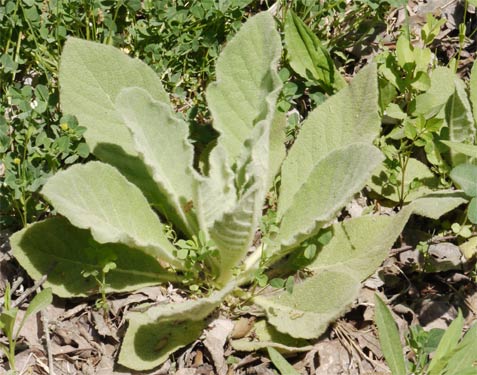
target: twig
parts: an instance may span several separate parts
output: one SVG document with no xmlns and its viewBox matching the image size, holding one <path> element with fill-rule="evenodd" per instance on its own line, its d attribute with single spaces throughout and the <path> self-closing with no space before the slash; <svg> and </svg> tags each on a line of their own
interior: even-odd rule
<svg viewBox="0 0 477 375">
<path fill-rule="evenodd" d="M 41 286 L 43 285 L 47 278 L 47 275 L 45 274 L 38 281 L 37 280 L 33 286 L 25 290 L 25 292 L 20 295 L 16 300 L 12 302 L 11 307 L 13 308 L 18 306 L 28 297 L 34 292 Z"/>
<path fill-rule="evenodd" d="M 13 283 L 10 290 L 10 294 L 13 295 L 15 292 L 23 282 L 25 280 L 21 276 L 17 278 Z"/>
<path fill-rule="evenodd" d="M 49 375 L 55 375 L 54 371 L 54 367 L 53 356 L 51 346 L 51 341 L 49 329 L 49 320 L 47 314 L 43 311 L 41 311 L 41 317 L 43 325 L 45 337 L 45 341 L 48 359 Z"/>
</svg>

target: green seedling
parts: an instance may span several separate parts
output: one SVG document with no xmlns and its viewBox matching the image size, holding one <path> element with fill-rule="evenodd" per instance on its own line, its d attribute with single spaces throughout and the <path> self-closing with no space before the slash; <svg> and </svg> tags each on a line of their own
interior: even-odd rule
<svg viewBox="0 0 477 375">
<path fill-rule="evenodd" d="M 420 326 L 412 327 L 408 336 L 408 343 L 415 355 L 415 361 L 409 362 L 405 359 L 398 329 L 389 309 L 379 296 L 375 294 L 375 320 L 378 330 L 379 339 L 385 359 L 393 375 L 419 374 L 434 375 L 441 375 L 476 374 L 477 348 L 474 344 L 477 337 L 477 327 L 475 323 L 461 339 L 464 322 L 463 316 L 460 310 L 457 317 L 445 331 L 434 329 L 426 332 Z"/>
<path fill-rule="evenodd" d="M 438 197 L 422 197 L 407 206 L 396 216 L 366 216 L 336 224 L 329 224 L 366 182 L 383 159 L 381 152 L 372 144 L 380 131 L 377 70 L 374 64 L 364 67 L 349 84 L 312 111 L 302 125 L 298 136 L 288 152 L 284 146 L 286 117 L 277 111 L 277 101 L 282 85 L 277 69 L 282 52 L 280 37 L 271 14 L 264 12 L 249 19 L 222 51 L 216 66 L 217 80 L 207 88 L 206 96 L 214 127 L 220 135 L 200 156 L 201 163 L 196 168 L 188 124 L 174 110 L 158 76 L 145 64 L 112 47 L 72 38 L 65 44 L 60 67 L 61 102 L 63 111 L 76 116 L 80 125 L 87 128 L 84 136 L 89 147 L 99 160 L 74 166 L 51 177 L 40 191 L 60 215 L 32 225 L 10 237 L 14 256 L 34 279 L 48 271 L 47 285 L 60 297 L 83 296 L 95 293 L 95 279 L 80 277 L 82 271 L 105 266 L 98 260 L 99 254 L 114 255 L 115 268 L 105 273 L 106 292 L 128 291 L 168 282 L 199 286 L 205 297 L 174 304 L 143 307 L 126 315 L 129 322 L 119 358 L 121 364 L 136 370 L 150 369 L 161 364 L 176 350 L 195 340 L 206 325 L 206 318 L 226 299 L 253 283 L 257 275 L 266 274 L 274 265 L 285 264 L 295 253 L 305 250 L 302 243 L 315 244 L 317 251 L 307 250 L 308 260 L 302 282 L 294 285 L 288 275 L 284 290 L 268 295 L 246 296 L 246 301 L 262 309 L 269 323 L 283 335 L 304 339 L 318 338 L 327 328 L 329 323 L 341 315 L 358 295 L 362 281 L 377 269 L 413 212 L 435 219 L 465 201 L 453 192 L 444 192 Z M 256 241 L 255 236 L 263 215 L 263 206 L 278 173 L 280 178 L 273 229 L 268 232 L 269 241 Z M 325 228 L 331 238 L 324 244 L 319 242 Z"/>
<path fill-rule="evenodd" d="M 15 353 L 16 345 L 20 332 L 28 317 L 37 313 L 53 302 L 52 301 L 52 292 L 50 288 L 46 288 L 40 292 L 31 300 L 19 325 L 15 328 L 15 324 L 17 320 L 18 307 L 13 307 L 11 297 L 11 293 L 10 284 L 7 282 L 5 291 L 2 311 L 0 314 L 0 328 L 8 340 L 8 345 L 0 344 L 0 348 L 5 354 L 8 360 L 11 369 L 15 374 Z"/>
<path fill-rule="evenodd" d="M 106 280 L 106 277 L 109 272 L 116 269 L 115 256 L 111 256 L 104 259 L 99 262 L 99 267 L 88 270 L 81 271 L 81 275 L 85 278 L 93 278 L 97 284 L 98 289 L 102 297 L 96 301 L 95 305 L 97 309 L 101 309 L 106 314 L 109 310 L 109 304 L 107 298 L 107 291 L 109 286 Z"/>
</svg>

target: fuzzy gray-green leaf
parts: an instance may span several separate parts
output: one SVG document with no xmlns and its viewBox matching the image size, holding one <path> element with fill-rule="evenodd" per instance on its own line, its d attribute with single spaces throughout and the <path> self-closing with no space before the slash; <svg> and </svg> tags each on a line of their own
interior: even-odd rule
<svg viewBox="0 0 477 375">
<path fill-rule="evenodd" d="M 165 361 L 171 353 L 195 340 L 205 326 L 204 318 L 212 312 L 235 287 L 236 283 L 232 281 L 222 289 L 213 293 L 209 297 L 178 303 L 169 303 L 149 308 L 144 312 L 130 312 L 127 316 L 129 323 L 119 357 L 119 363 L 128 367 L 138 370 L 147 370 L 159 365 Z"/>
<path fill-rule="evenodd" d="M 469 164 L 465 164 L 461 164 L 454 168 L 452 170 L 450 174 L 451 179 L 470 197 L 477 197 L 477 165 Z"/>
<path fill-rule="evenodd" d="M 76 165 L 51 177 L 42 189 L 42 193 L 54 206 L 58 212 L 68 218 L 71 223 L 80 228 L 90 229 L 95 240 L 101 243 L 116 242 L 140 249 L 146 253 L 156 257 L 181 268 L 181 263 L 173 254 L 175 249 L 165 236 L 163 226 L 158 217 L 149 206 L 146 199 L 138 188 L 123 177 L 115 168 L 100 162 L 91 162 L 84 165 Z"/>
<path fill-rule="evenodd" d="M 293 203 L 294 197 L 297 192 L 307 180 L 318 162 L 331 152 L 354 143 L 371 143 L 377 136 L 381 128 L 381 124 L 378 107 L 378 90 L 376 66 L 372 64 L 363 69 L 356 75 L 351 84 L 327 100 L 313 111 L 304 122 L 297 138 L 282 166 L 281 184 L 278 208 L 278 216 L 281 217 Z"/>
<path fill-rule="evenodd" d="M 344 207 L 354 194 L 364 187 L 371 174 L 383 158 L 379 150 L 373 146 L 365 144 L 354 144 L 332 152 L 318 162 L 310 173 L 306 181 L 295 191 L 293 196 L 286 199 L 291 202 L 286 211 L 281 213 L 282 218 L 280 227 L 279 238 L 282 245 L 287 248 L 299 244 L 302 240 L 315 234 L 319 228 L 332 219 L 337 212 Z"/>
<path fill-rule="evenodd" d="M 11 244 L 15 258 L 35 281 L 47 274 L 48 278 L 44 286 L 52 288 L 53 293 L 61 297 L 83 296 L 98 293 L 98 283 L 92 278 L 86 278 L 82 276 L 82 272 L 101 268 L 101 261 L 106 258 L 113 259 L 117 267 L 107 272 L 106 281 L 109 285 L 108 292 L 125 292 L 167 281 L 174 281 L 179 279 L 176 275 L 165 271 L 154 257 L 147 255 L 140 251 L 121 244 L 101 244 L 95 241 L 88 230 L 76 228 L 64 218 L 56 217 L 29 226 L 11 236 Z"/>
<path fill-rule="evenodd" d="M 255 303 L 264 309 L 269 322 L 276 327 L 278 331 L 288 334 L 293 337 L 298 338 L 311 339 L 320 336 L 326 329 L 331 321 L 339 317 L 357 297 L 361 286 L 360 281 L 354 271 L 345 267 L 332 267 L 319 272 L 294 287 L 293 293 L 284 292 L 267 297 L 261 296 L 254 298 Z"/>
<path fill-rule="evenodd" d="M 333 235 L 330 241 L 320 249 L 316 258 L 306 267 L 312 270 L 319 270 L 334 266 L 345 266 L 353 270 L 357 275 L 361 281 L 370 276 L 382 263 L 388 255 L 389 250 L 403 229 L 409 218 L 410 212 L 406 210 L 394 216 L 364 216 L 348 220 L 335 224 L 330 228 Z"/>
<path fill-rule="evenodd" d="M 115 107 L 115 98 L 124 87 L 141 87 L 150 93 L 152 97 L 165 103 L 169 102 L 168 95 L 164 90 L 158 75 L 148 66 L 139 60 L 131 58 L 117 48 L 74 38 L 69 38 L 65 45 L 61 56 L 60 75 L 60 84 L 61 104 L 63 112 L 77 116 L 80 125 L 88 127 L 85 136 L 91 150 L 95 151 L 96 146 L 104 143 L 117 145 L 130 155 L 136 154 L 130 133 L 123 122 Z"/>
<path fill-rule="evenodd" d="M 154 100 L 148 92 L 140 88 L 134 87 L 123 89 L 116 98 L 116 109 L 131 132 L 133 137 L 135 148 L 149 169 L 151 174 L 162 193 L 167 199 L 170 206 L 174 207 L 175 212 L 164 212 L 165 215 L 177 215 L 185 226 L 189 235 L 197 232 L 197 224 L 192 211 L 183 209 L 188 202 L 192 201 L 194 178 L 192 171 L 193 165 L 193 148 L 188 139 L 188 125 L 173 113 L 169 104 Z"/>
<path fill-rule="evenodd" d="M 257 122 L 265 118 L 270 110 L 268 101 L 275 101 L 281 84 L 276 69 L 281 53 L 281 44 L 279 35 L 275 27 L 273 16 L 269 13 L 263 12 L 249 19 L 231 41 L 226 45 L 217 62 L 216 69 L 217 81 L 207 87 L 207 101 L 214 120 L 214 126 L 221 134 L 219 140 L 226 150 L 230 160 L 234 161 L 241 152 L 244 142 L 251 136 L 251 130 Z M 273 98 L 268 97 L 273 93 Z"/>
<path fill-rule="evenodd" d="M 167 360 L 172 353 L 197 339 L 206 325 L 204 321 L 161 321 L 144 324 L 139 320 L 133 319 L 129 321 L 128 328 L 123 340 L 118 360 L 118 363 L 125 366 L 139 371 L 148 370 L 158 366 Z"/>
<path fill-rule="evenodd" d="M 136 185 L 142 190 L 149 202 L 167 213 L 174 209 L 167 205 L 166 199 L 156 185 L 143 162 L 138 156 L 132 137 L 121 116 L 116 110 L 115 104 L 116 98 L 123 88 L 132 87 L 138 87 L 147 91 L 153 99 L 168 105 L 169 98 L 162 85 L 160 79 L 151 67 L 139 60 L 131 58 L 118 49 L 111 46 L 70 37 L 65 44 L 61 57 L 59 79 L 62 112 L 76 116 L 80 125 L 87 129 L 84 136 L 89 147 L 97 158 L 114 166 L 130 181 Z M 177 223 L 182 231 L 187 232 L 182 223 Z"/>
</svg>

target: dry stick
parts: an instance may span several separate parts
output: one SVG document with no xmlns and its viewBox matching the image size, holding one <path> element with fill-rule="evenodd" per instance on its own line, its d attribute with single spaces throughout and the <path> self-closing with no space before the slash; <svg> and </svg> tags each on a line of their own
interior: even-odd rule
<svg viewBox="0 0 477 375">
<path fill-rule="evenodd" d="M 41 311 L 41 317 L 43 325 L 44 330 L 46 347 L 48 360 L 49 374 L 50 375 L 55 375 L 54 371 L 54 367 L 53 356 L 51 346 L 51 341 L 49 327 L 49 320 L 47 314 L 43 311 Z"/>
<path fill-rule="evenodd" d="M 12 308 L 19 306 L 27 297 L 35 291 L 41 286 L 43 285 L 47 278 L 47 276 L 45 273 L 38 281 L 37 280 L 33 286 L 25 290 L 25 292 L 20 295 L 16 300 L 12 302 Z"/>
<path fill-rule="evenodd" d="M 23 282 L 23 277 L 18 277 L 13 283 L 10 290 L 10 295 L 13 295 L 15 292 Z"/>
</svg>

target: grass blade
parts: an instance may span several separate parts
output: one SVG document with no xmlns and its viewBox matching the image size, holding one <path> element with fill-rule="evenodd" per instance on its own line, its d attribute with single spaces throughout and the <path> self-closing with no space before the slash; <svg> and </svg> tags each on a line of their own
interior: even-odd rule
<svg viewBox="0 0 477 375">
<path fill-rule="evenodd" d="M 299 375 L 299 372 L 275 349 L 271 347 L 267 348 L 270 359 L 275 366 L 281 374 L 292 375 Z"/>
<path fill-rule="evenodd" d="M 386 305 L 379 296 L 375 293 L 375 322 L 377 326 L 379 335 L 379 339 L 384 356 L 389 367 L 393 375 L 406 375 L 406 368 L 400 340 L 399 333 L 394 320 L 389 310 Z"/>
</svg>

